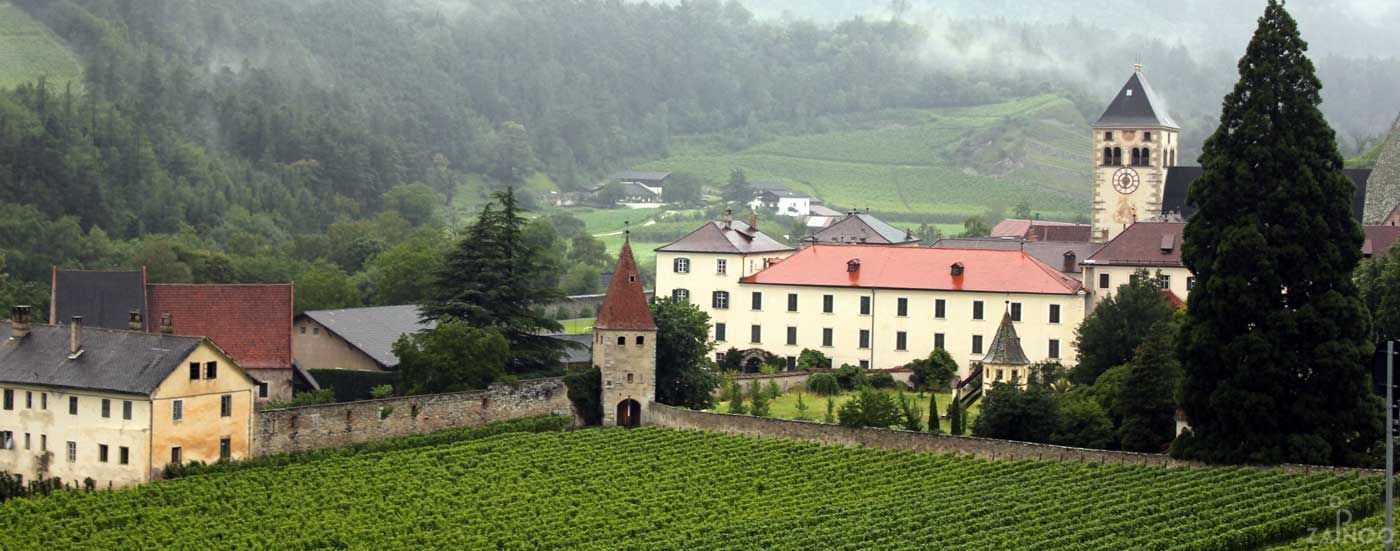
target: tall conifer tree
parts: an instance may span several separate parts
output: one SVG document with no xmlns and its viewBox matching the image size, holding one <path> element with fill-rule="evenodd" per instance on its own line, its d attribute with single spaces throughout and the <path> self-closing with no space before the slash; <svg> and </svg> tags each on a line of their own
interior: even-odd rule
<svg viewBox="0 0 1400 551">
<path fill-rule="evenodd" d="M 1186 228 L 1182 259 L 1198 278 L 1190 296 L 1179 351 L 1185 373 L 1183 404 L 1194 433 L 1175 442 L 1174 455 L 1222 463 L 1266 463 L 1291 462 L 1357 464 L 1379 436 L 1381 406 L 1370 395 L 1364 362 L 1369 353 L 1368 318 L 1350 276 L 1359 261 L 1362 232 L 1352 213 L 1353 186 L 1345 175 L 1333 132 L 1320 113 L 1320 86 L 1294 20 L 1277 0 L 1271 0 L 1239 65 L 1240 80 L 1225 99 L 1220 126 L 1205 144 L 1201 158 L 1204 173 L 1189 189 L 1189 199 L 1198 209 Z"/>
<path fill-rule="evenodd" d="M 564 344 L 540 333 L 562 331 L 558 322 L 534 310 L 536 305 L 544 304 L 559 297 L 560 291 L 544 284 L 536 275 L 540 270 L 542 252 L 531 247 L 521 236 L 525 220 L 520 217 L 513 192 L 508 188 L 494 195 L 498 205 L 488 204 L 464 237 L 449 254 L 437 278 L 433 299 L 424 305 L 424 318 L 437 321 L 458 320 L 475 327 L 495 327 L 510 340 L 512 360 L 510 370 L 517 373 L 556 369 Z"/>
</svg>

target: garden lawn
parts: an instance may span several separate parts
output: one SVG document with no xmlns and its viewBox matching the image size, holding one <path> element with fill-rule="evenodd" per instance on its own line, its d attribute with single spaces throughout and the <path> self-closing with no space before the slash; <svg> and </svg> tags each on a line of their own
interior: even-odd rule
<svg viewBox="0 0 1400 551">
<path fill-rule="evenodd" d="M 769 402 L 770 417 L 786 419 L 796 419 L 800 417 L 797 403 L 799 394 L 807 407 L 807 420 L 821 422 L 825 417 L 828 397 L 819 396 L 803 390 L 794 389 Z M 928 425 L 928 393 L 920 393 L 905 391 L 904 396 L 908 399 L 913 400 L 926 430 Z M 847 391 L 830 398 L 834 404 L 833 415 L 839 422 L 839 410 L 842 404 L 854 397 L 856 393 Z M 941 418 L 946 415 L 947 407 L 951 400 L 951 393 L 936 393 Z M 965 433 L 970 434 L 972 422 L 980 410 L 980 401 L 969 410 Z M 727 412 L 729 400 L 719 402 L 712 411 Z M 940 428 L 945 434 L 950 431 L 949 420 L 943 417 L 940 421 Z M 898 390 L 882 390 L 898 399 Z M 745 407 L 751 406 L 751 401 L 746 398 Z M 746 383 L 741 385 L 747 393 Z"/>
</svg>

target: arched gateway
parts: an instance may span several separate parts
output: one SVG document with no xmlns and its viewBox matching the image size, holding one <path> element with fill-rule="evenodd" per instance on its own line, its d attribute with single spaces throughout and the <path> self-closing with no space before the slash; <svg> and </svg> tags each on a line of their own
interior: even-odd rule
<svg viewBox="0 0 1400 551">
<path fill-rule="evenodd" d="M 617 426 L 626 427 L 636 427 L 641 425 L 641 407 L 640 403 L 632 399 L 627 399 L 617 404 L 616 411 L 616 420 Z"/>
</svg>

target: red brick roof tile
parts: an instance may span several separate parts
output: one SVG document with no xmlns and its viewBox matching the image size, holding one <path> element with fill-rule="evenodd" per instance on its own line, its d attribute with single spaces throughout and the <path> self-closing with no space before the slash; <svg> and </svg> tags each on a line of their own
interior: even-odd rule
<svg viewBox="0 0 1400 551">
<path fill-rule="evenodd" d="M 243 367 L 257 369 L 290 368 L 292 363 L 291 342 L 293 311 L 293 286 L 289 284 L 271 285 L 209 285 L 158 284 L 148 286 L 148 331 L 158 332 L 161 316 L 168 312 L 172 317 L 174 334 L 185 336 L 204 336 L 210 339 Z"/>
<path fill-rule="evenodd" d="M 813 245 L 751 276 L 741 279 L 742 283 L 760 284 L 899 289 L 1052 294 L 1073 294 L 1081 290 L 1081 283 L 1019 250 L 947 249 L 900 247 L 873 245 Z M 952 265 L 962 264 L 962 275 L 952 276 Z M 852 261 L 859 261 L 855 271 L 850 271 Z"/>
<path fill-rule="evenodd" d="M 639 271 L 629 243 L 624 243 L 617 266 L 594 326 L 601 329 L 620 330 L 656 330 L 656 326 L 648 305 Z"/>
</svg>

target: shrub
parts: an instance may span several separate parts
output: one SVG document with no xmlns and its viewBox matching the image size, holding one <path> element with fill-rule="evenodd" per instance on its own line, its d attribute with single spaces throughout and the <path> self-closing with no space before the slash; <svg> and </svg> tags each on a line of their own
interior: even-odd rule
<svg viewBox="0 0 1400 551">
<path fill-rule="evenodd" d="M 910 380 L 911 384 L 917 389 L 946 390 L 957 373 L 958 366 L 946 350 L 936 348 L 928 357 L 911 362 L 906 366 L 913 371 Z"/>
<path fill-rule="evenodd" d="M 797 412 L 795 418 L 796 420 L 807 421 L 813 420 L 807 412 L 809 408 L 805 402 L 801 393 L 798 393 L 795 408 Z"/>
<path fill-rule="evenodd" d="M 336 402 L 345 402 L 369 399 L 373 397 L 372 391 L 376 387 L 386 385 L 397 387 L 399 383 L 399 372 L 374 372 L 337 369 L 317 369 L 309 371 L 322 388 L 333 388 Z"/>
<path fill-rule="evenodd" d="M 324 388 L 319 390 L 299 393 L 295 394 L 292 400 L 287 402 L 268 402 L 263 405 L 261 409 L 278 409 L 335 403 L 336 401 L 336 396 L 333 388 Z"/>
<path fill-rule="evenodd" d="M 731 381 L 729 389 L 730 400 L 727 412 L 731 414 L 741 415 L 746 413 L 746 409 L 744 405 L 744 393 L 737 381 Z"/>
<path fill-rule="evenodd" d="M 824 418 L 824 422 L 830 424 L 835 423 L 835 405 L 834 398 L 828 397 L 826 405 L 826 412 Z"/>
<path fill-rule="evenodd" d="M 840 393 L 841 387 L 835 374 L 828 372 L 810 374 L 806 384 L 809 391 L 820 396 L 833 396 Z"/>
<path fill-rule="evenodd" d="M 959 399 L 955 398 L 950 401 L 947 412 L 950 422 L 950 434 L 961 436 L 965 434 L 965 416 Z"/>
<path fill-rule="evenodd" d="M 906 430 L 918 432 L 923 430 L 923 425 L 920 412 L 916 406 L 916 403 L 901 392 L 898 397 L 902 418 L 902 427 Z M 932 422 L 936 424 L 936 417 Z"/>
<path fill-rule="evenodd" d="M 797 361 L 797 367 L 800 370 L 827 369 L 831 368 L 831 360 L 820 351 L 809 349 L 804 349 L 800 354 Z"/>
<path fill-rule="evenodd" d="M 766 386 L 767 396 L 770 399 L 776 399 L 782 395 L 782 390 L 779 384 L 774 380 L 770 380 Z"/>
<path fill-rule="evenodd" d="M 370 389 L 370 396 L 375 399 L 383 399 L 392 397 L 394 393 L 393 385 L 378 385 Z"/>
<path fill-rule="evenodd" d="M 900 407 L 888 393 L 865 387 L 852 399 L 843 404 L 840 408 L 838 414 L 840 424 L 844 426 L 859 427 L 874 427 L 885 428 L 902 423 Z"/>
<path fill-rule="evenodd" d="M 757 380 L 749 382 L 750 409 L 749 413 L 754 416 L 765 417 L 769 416 L 769 399 L 766 392 Z"/>
<path fill-rule="evenodd" d="M 602 383 L 601 370 L 596 367 L 572 367 L 566 373 L 564 380 L 567 390 L 567 396 L 577 412 L 583 424 L 591 426 L 601 424 L 603 417 L 603 406 L 601 402 Z"/>
<path fill-rule="evenodd" d="M 868 384 L 867 376 L 865 371 L 862 367 L 845 364 L 833 371 L 841 388 L 848 390 L 854 390 L 862 387 Z"/>
<path fill-rule="evenodd" d="M 929 411 L 928 432 L 937 434 L 941 432 L 940 421 L 937 404 L 937 395 L 931 393 L 929 396 Z"/>
<path fill-rule="evenodd" d="M 896 387 L 897 383 L 891 374 L 887 373 L 876 373 L 867 378 L 869 386 L 879 389 L 892 389 Z"/>
</svg>

